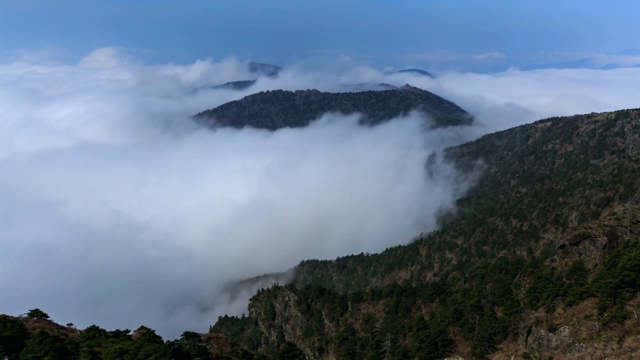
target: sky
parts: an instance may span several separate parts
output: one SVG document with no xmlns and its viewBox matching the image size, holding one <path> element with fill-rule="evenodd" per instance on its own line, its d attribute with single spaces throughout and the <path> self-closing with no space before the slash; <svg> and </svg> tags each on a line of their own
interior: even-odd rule
<svg viewBox="0 0 640 360">
<path fill-rule="evenodd" d="M 301 62 L 318 63 L 348 59 L 381 67 L 389 66 L 395 68 L 418 67 L 433 71 L 460 70 L 479 72 L 501 71 L 513 66 L 533 68 L 582 61 L 582 67 L 596 67 L 630 61 L 640 65 L 640 52 L 619 52 L 640 49 L 640 2 L 633 0 L 566 0 L 561 2 L 549 0 L 526 1 L 488 0 L 351 0 L 299 1 L 277 0 L 142 0 L 138 1 L 106 0 L 76 1 L 0 0 L 0 51 L 5 57 L 18 53 L 31 56 L 55 54 L 59 59 L 76 60 L 94 49 L 111 46 L 119 47 L 146 63 L 189 63 L 199 59 L 222 59 L 231 56 L 282 65 Z"/>
<path fill-rule="evenodd" d="M 244 313 L 254 287 L 233 295 L 227 291 L 229 283 L 261 274 L 285 271 L 306 258 L 328 259 L 360 252 L 376 252 L 411 241 L 416 235 L 436 229 L 439 213 L 456 210 L 454 204 L 481 173 L 460 173 L 442 158 L 443 149 L 494 132 L 548 117 L 640 107 L 637 24 L 638 2 L 566 2 L 460 1 L 108 1 L 0 1 L 0 313 L 18 315 L 38 306 L 59 323 L 133 329 L 143 324 L 172 339 L 186 330 L 205 332 L 219 315 Z M 474 115 L 474 125 L 429 129 L 429 119 L 416 112 L 372 128 L 358 126 L 358 115 L 325 114 L 309 127 L 271 132 L 254 129 L 203 129 L 192 122 L 191 115 L 260 91 L 310 89 L 336 92 L 377 83 L 417 86 L 451 100 Z M 277 77 L 261 76 L 248 71 L 249 60 L 285 65 Z M 230 81 L 257 78 L 255 85 L 240 91 L 215 87 Z M 389 70 L 417 66 L 436 73 L 436 78 Z M 425 158 L 436 156 L 432 173 L 425 172 Z"/>
</svg>

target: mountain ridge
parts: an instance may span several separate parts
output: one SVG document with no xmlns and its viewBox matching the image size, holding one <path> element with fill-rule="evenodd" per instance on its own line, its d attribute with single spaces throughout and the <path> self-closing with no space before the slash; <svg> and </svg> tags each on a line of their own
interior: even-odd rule
<svg viewBox="0 0 640 360">
<path fill-rule="evenodd" d="M 473 117 L 454 103 L 428 91 L 406 85 L 400 88 L 386 90 L 336 93 L 322 92 L 313 89 L 292 91 L 280 90 L 273 90 L 250 95 L 242 99 L 230 102 L 194 115 L 196 121 L 206 127 L 228 126 L 238 128 L 246 126 L 271 130 L 275 130 L 284 127 L 304 127 L 325 113 L 362 114 L 360 123 L 364 125 L 374 125 L 401 116 L 406 116 L 412 111 L 419 111 L 429 116 L 433 120 L 432 127 L 468 125 L 472 123 Z"/>
<path fill-rule="evenodd" d="M 640 143 L 640 109 L 547 119 L 492 134 L 448 150 L 447 155 L 461 170 L 472 170 L 482 158 L 483 175 L 469 193 L 459 200 L 460 215 L 448 221 L 442 229 L 418 238 L 410 244 L 391 248 L 379 254 L 352 255 L 330 261 L 308 260 L 297 265 L 292 283 L 259 291 L 250 301 L 248 318 L 241 324 L 230 318 L 212 326 L 211 331 L 225 333 L 228 327 L 236 328 L 236 341 L 243 342 L 242 331 L 252 331 L 262 337 L 256 350 L 265 351 L 285 340 L 293 343 L 310 359 L 351 358 L 364 359 L 382 356 L 393 359 L 440 358 L 456 354 L 468 358 L 526 358 L 585 359 L 593 353 L 602 358 L 628 352 L 640 354 L 640 323 L 637 308 L 640 300 Z"/>
</svg>

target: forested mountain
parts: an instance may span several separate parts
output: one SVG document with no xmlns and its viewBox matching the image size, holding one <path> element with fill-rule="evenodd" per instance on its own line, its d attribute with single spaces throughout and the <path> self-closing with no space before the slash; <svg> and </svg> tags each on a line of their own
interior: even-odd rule
<svg viewBox="0 0 640 360">
<path fill-rule="evenodd" d="M 216 108 L 199 113 L 195 117 L 198 122 L 208 127 L 225 126 L 240 128 L 247 126 L 265 129 L 274 130 L 285 127 L 303 127 L 326 113 L 341 113 L 346 114 L 359 113 L 363 115 L 362 124 L 373 125 L 400 116 L 405 115 L 415 110 L 422 112 L 432 118 L 434 127 L 469 125 L 472 121 L 472 116 L 452 102 L 430 92 L 406 85 L 400 88 L 380 91 L 371 91 L 336 93 L 321 92 L 317 90 L 305 90 L 293 91 L 277 90 L 262 92 L 248 96 L 240 100 L 227 103 Z"/>
<path fill-rule="evenodd" d="M 442 228 L 405 246 L 392 247 L 380 254 L 347 256 L 333 261 L 308 260 L 297 265 L 292 283 L 259 291 L 250 301 L 248 318 L 222 317 L 210 331 L 224 334 L 253 350 L 272 355 L 285 344 L 294 344 L 310 359 L 437 359 L 456 354 L 467 359 L 555 358 L 568 359 L 638 358 L 640 354 L 640 149 L 640 109 L 549 119 L 497 133 L 448 150 L 446 156 L 462 170 L 481 172 L 480 180 L 458 203 L 458 213 L 444 218 Z"/>
<path fill-rule="evenodd" d="M 445 156 L 463 173 L 477 177 L 475 185 L 457 203 L 457 212 L 442 215 L 440 230 L 418 237 L 408 245 L 396 246 L 378 254 L 349 255 L 332 261 L 306 260 L 293 269 L 290 282 L 259 290 L 250 300 L 248 317 L 222 316 L 210 328 L 210 334 L 184 333 L 178 340 L 164 341 L 150 328 L 109 331 L 93 326 L 81 331 L 52 323 L 44 313 L 36 309 L 21 318 L 0 316 L 0 358 L 19 359 L 435 359 L 457 356 L 467 359 L 640 359 L 640 109 L 548 119 L 499 132 L 447 150 Z"/>
</svg>

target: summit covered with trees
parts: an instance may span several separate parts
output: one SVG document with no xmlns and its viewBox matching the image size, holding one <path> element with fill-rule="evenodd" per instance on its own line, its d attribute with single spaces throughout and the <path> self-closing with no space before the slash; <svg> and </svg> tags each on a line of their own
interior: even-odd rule
<svg viewBox="0 0 640 360">
<path fill-rule="evenodd" d="M 437 127 L 468 125 L 474 120 L 471 115 L 454 103 L 430 92 L 407 85 L 399 88 L 390 90 L 335 93 L 323 92 L 316 90 L 300 90 L 296 91 L 276 90 L 257 93 L 200 113 L 194 116 L 199 123 L 209 127 L 230 127 L 241 128 L 246 126 L 271 130 L 287 127 L 304 127 L 326 113 L 361 114 L 361 125 L 374 125 L 398 117 L 407 115 L 412 111 L 419 111 L 431 119 L 430 126 Z"/>
</svg>

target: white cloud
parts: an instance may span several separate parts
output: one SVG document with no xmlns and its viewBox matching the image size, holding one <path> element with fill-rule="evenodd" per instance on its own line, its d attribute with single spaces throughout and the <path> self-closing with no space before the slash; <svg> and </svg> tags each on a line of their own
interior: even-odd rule
<svg viewBox="0 0 640 360">
<path fill-rule="evenodd" d="M 438 51 L 433 51 L 410 55 L 408 58 L 414 61 L 417 60 L 425 61 L 434 63 L 455 62 L 462 62 L 471 60 L 476 61 L 488 61 L 504 59 L 508 56 L 502 52 L 493 51 L 470 55 L 452 52 L 447 50 L 442 50 Z"/>
<path fill-rule="evenodd" d="M 126 64 L 126 59 L 123 57 L 122 50 L 116 47 L 104 47 L 95 50 L 80 60 L 79 65 L 81 67 L 92 69 L 105 69 L 118 67 Z"/>
</svg>

